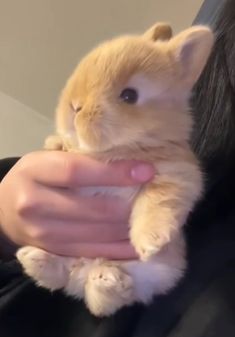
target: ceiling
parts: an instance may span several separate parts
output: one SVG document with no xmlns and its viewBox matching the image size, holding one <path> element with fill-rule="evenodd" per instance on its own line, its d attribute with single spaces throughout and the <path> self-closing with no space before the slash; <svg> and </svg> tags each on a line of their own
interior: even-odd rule
<svg viewBox="0 0 235 337">
<path fill-rule="evenodd" d="M 18 1 L 12 0 L 0 0 L 0 90 L 47 117 L 53 116 L 59 93 L 69 75 L 81 57 L 97 43 L 109 37 L 122 33 L 143 31 L 157 21 L 169 21 L 176 31 L 189 26 L 203 2 L 202 0 L 179 0 L 175 1 L 169 0 L 116 0 L 87 0 L 83 1 L 75 0 L 22 0 Z"/>
</svg>

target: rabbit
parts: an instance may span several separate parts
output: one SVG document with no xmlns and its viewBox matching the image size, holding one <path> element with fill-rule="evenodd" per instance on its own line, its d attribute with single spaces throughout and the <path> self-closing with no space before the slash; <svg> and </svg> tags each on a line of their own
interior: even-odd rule
<svg viewBox="0 0 235 337">
<path fill-rule="evenodd" d="M 203 193 L 204 178 L 200 164 L 190 146 L 190 140 L 193 124 L 189 101 L 193 86 L 196 82 L 205 66 L 214 42 L 214 34 L 208 26 L 193 26 L 174 36 L 171 27 L 165 23 L 157 23 L 141 35 L 131 35 L 121 36 L 102 43 L 84 57 L 68 80 L 61 95 L 56 112 L 56 134 L 49 136 L 45 142 L 45 149 L 70 151 L 84 154 L 105 162 L 127 159 L 140 160 L 152 163 L 155 169 L 155 176 L 151 181 L 140 187 L 92 187 L 79 189 L 78 193 L 84 195 L 104 194 L 118 196 L 133 204 L 129 222 L 129 238 L 140 259 L 125 261 L 113 261 L 100 258 L 92 259 L 57 256 L 38 248 L 28 246 L 20 248 L 16 254 L 26 273 L 35 280 L 38 285 L 51 290 L 63 289 L 65 293 L 73 297 L 84 300 L 90 312 L 96 316 L 110 316 L 123 307 L 139 302 L 148 305 L 156 295 L 167 293 L 179 283 L 187 268 L 186 247 L 183 229 L 188 217 Z"/>
</svg>

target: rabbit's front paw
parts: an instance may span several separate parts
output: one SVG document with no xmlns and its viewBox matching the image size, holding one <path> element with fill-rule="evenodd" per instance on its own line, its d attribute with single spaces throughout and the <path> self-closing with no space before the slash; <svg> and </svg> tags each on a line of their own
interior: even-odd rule
<svg viewBox="0 0 235 337">
<path fill-rule="evenodd" d="M 63 149 L 63 142 L 60 136 L 58 135 L 51 135 L 47 137 L 44 143 L 44 149 L 47 150 L 58 150 L 62 151 Z"/>
<path fill-rule="evenodd" d="M 161 250 L 170 240 L 170 231 L 163 227 L 154 226 L 150 226 L 146 224 L 146 226 L 135 226 L 131 229 L 130 234 L 131 242 L 137 253 L 142 261 L 147 261 Z"/>
</svg>

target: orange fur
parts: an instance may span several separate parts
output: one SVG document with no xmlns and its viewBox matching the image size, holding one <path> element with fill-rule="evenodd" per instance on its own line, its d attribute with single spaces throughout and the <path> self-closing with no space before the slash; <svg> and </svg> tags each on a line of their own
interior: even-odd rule
<svg viewBox="0 0 235 337">
<path fill-rule="evenodd" d="M 152 162 L 156 169 L 155 179 L 141 188 L 99 188 L 100 193 L 116 195 L 133 201 L 133 207 L 130 219 L 130 240 L 142 261 L 119 262 L 98 260 L 79 260 L 52 256 L 38 249 L 27 247 L 21 249 L 17 255 L 27 273 L 35 279 L 39 284 L 51 289 L 58 288 L 59 273 L 54 272 L 50 274 L 49 261 L 55 261 L 61 274 L 61 264 L 66 275 L 62 288 L 69 294 L 76 297 L 84 298 L 89 309 L 96 315 L 110 315 L 123 306 L 137 301 L 148 303 L 154 295 L 165 292 L 172 288 L 182 276 L 185 268 L 185 246 L 182 229 L 190 212 L 201 195 L 203 182 L 202 175 L 198 162 L 190 148 L 189 143 L 192 127 L 192 118 L 189 107 L 189 99 L 192 88 L 204 68 L 213 44 L 213 35 L 209 28 L 202 26 L 191 27 L 173 38 L 170 25 L 161 23 L 156 25 L 140 36 L 123 36 L 101 44 L 83 59 L 69 79 L 62 93 L 57 110 L 56 119 L 57 135 L 49 138 L 46 144 L 47 149 L 61 149 L 83 153 L 105 162 L 123 159 L 138 159 Z M 135 88 L 140 96 L 135 104 L 129 104 L 120 99 L 120 94 L 124 88 Z M 94 194 L 98 188 L 82 188 L 78 193 L 87 194 Z M 46 265 L 39 274 L 35 259 Z M 54 285 L 53 278 L 57 280 Z"/>
</svg>

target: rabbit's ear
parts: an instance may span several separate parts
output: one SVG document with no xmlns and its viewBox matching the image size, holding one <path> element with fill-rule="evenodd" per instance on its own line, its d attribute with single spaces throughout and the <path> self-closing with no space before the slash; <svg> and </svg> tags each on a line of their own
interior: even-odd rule
<svg viewBox="0 0 235 337">
<path fill-rule="evenodd" d="M 172 36 L 172 29 L 170 25 L 166 23 L 156 23 L 156 24 L 146 31 L 143 35 L 146 39 L 154 41 L 161 40 L 169 40 Z"/>
<path fill-rule="evenodd" d="M 169 46 L 169 50 L 174 60 L 180 65 L 181 71 L 181 76 L 182 80 L 190 86 L 195 84 L 208 60 L 210 54 L 214 43 L 214 35 L 212 31 L 209 27 L 205 26 L 194 26 L 180 33 L 174 37 L 168 42 Z"/>
</svg>

